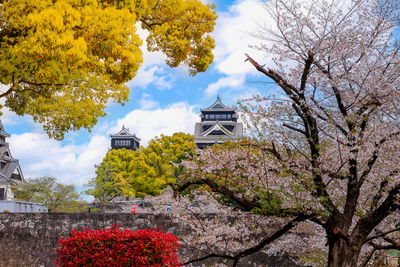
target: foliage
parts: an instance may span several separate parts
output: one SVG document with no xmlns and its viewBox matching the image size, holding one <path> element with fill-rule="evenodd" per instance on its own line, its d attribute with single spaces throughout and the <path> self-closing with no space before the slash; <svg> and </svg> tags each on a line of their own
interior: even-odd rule
<svg viewBox="0 0 400 267">
<path fill-rule="evenodd" d="M 265 8 L 273 22 L 260 26 L 255 34 L 262 42 L 258 48 L 273 57 L 266 67 L 247 55 L 247 60 L 261 73 L 276 84 L 283 96 L 256 96 L 240 103 L 254 140 L 245 148 L 240 143 L 236 149 L 221 148 L 218 153 L 205 151 L 197 161 L 184 163 L 188 171 L 178 189 L 183 189 L 192 184 L 205 184 L 215 192 L 228 198 L 240 209 L 299 221 L 308 220 L 316 225 L 327 238 L 327 266 L 348 266 L 367 265 L 377 251 L 393 248 L 400 249 L 399 231 L 400 157 L 399 90 L 400 86 L 398 46 L 391 35 L 398 26 L 399 2 L 374 0 L 354 1 L 325 1 L 274 0 L 265 3 Z M 293 224 L 274 233 L 281 236 L 297 226 Z M 269 241 L 267 249 L 273 249 L 272 235 L 265 238 Z M 297 246 L 295 240 L 288 240 L 287 247 Z M 253 248 L 263 249 L 266 243 L 260 243 Z M 269 195 L 278 201 L 271 203 Z"/>
<path fill-rule="evenodd" d="M 146 148 L 142 149 L 143 153 L 145 156 L 147 164 L 155 170 L 155 175 L 165 181 L 165 183 L 172 183 L 177 182 L 175 178 L 181 174 L 183 170 L 182 166 L 178 164 L 183 160 L 190 158 L 193 158 L 197 155 L 196 150 L 196 145 L 194 142 L 194 138 L 191 134 L 179 133 L 175 133 L 171 136 L 162 135 L 151 140 Z"/>
<path fill-rule="evenodd" d="M 134 77 L 142 61 L 141 40 L 137 32 L 138 24 L 149 33 L 147 41 L 149 51 L 162 51 L 167 57 L 167 64 L 174 68 L 181 63 L 187 64 L 191 75 L 205 71 L 213 60 L 211 51 L 214 47 L 214 41 L 208 34 L 214 30 L 216 15 L 212 6 L 202 4 L 199 0 L 150 0 L 138 1 L 134 0 L 120 1 L 95 0 L 2 0 L 0 7 L 0 82 L 6 86 L 0 97 L 5 101 L 4 106 L 19 115 L 31 115 L 34 121 L 42 123 L 49 136 L 62 140 L 65 132 L 82 128 L 90 129 L 97 122 L 97 118 L 105 115 L 104 110 L 108 101 L 113 100 L 120 104 L 128 100 L 128 89 L 125 83 Z"/>
<path fill-rule="evenodd" d="M 142 230 L 137 230 L 133 232 L 128 229 L 122 230 L 118 227 L 113 227 L 109 229 L 90 230 L 89 227 L 79 233 L 73 229 L 70 237 L 59 239 L 60 247 L 56 250 L 58 257 L 55 263 L 59 266 L 166 266 L 170 267 L 182 265 L 178 262 L 177 250 L 180 246 L 178 242 L 178 238 L 169 233 L 165 233 L 158 229 Z"/>
<path fill-rule="evenodd" d="M 130 197 L 144 197 L 145 194 L 156 195 L 160 194 L 162 189 L 166 187 L 167 184 L 176 182 L 175 178 L 182 170 L 183 166 L 175 166 L 175 163 L 180 163 L 182 159 L 196 156 L 194 139 L 192 135 L 181 133 L 176 133 L 171 136 L 165 136 L 157 137 L 150 141 L 148 147 L 137 151 L 124 149 L 112 150 L 108 152 L 102 162 L 97 168 L 96 172 L 97 176 L 89 183 L 93 188 L 88 190 L 87 193 L 92 195 L 102 203 L 106 203 L 119 196 Z"/>
<path fill-rule="evenodd" d="M 49 212 L 77 212 L 86 209 L 85 204 L 79 201 L 79 195 L 76 191 L 75 186 L 71 185 L 64 185 L 56 182 L 56 178 L 48 177 L 42 177 L 34 179 L 28 179 L 26 184 L 21 183 L 18 187 L 14 188 L 14 194 L 15 198 L 21 200 L 29 202 L 33 202 L 42 203 L 48 207 Z"/>
<path fill-rule="evenodd" d="M 91 181 L 89 185 L 94 187 L 86 192 L 91 195 L 92 195 L 102 203 L 106 203 L 119 196 L 130 197 L 140 196 L 145 192 L 149 194 L 156 194 L 161 186 L 160 181 L 156 179 L 150 168 L 145 162 L 143 155 L 140 151 L 136 151 L 124 149 L 120 149 L 116 150 L 112 150 L 108 152 L 102 162 L 97 168 L 96 173 L 96 177 Z"/>
</svg>

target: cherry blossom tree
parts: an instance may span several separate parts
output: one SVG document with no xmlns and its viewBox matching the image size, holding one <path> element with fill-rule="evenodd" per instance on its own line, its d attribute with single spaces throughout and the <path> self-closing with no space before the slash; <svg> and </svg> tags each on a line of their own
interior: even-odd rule
<svg viewBox="0 0 400 267">
<path fill-rule="evenodd" d="M 213 191 L 221 195 L 221 203 L 266 216 L 286 217 L 293 221 L 308 220 L 319 226 L 327 238 L 327 266 L 349 266 L 366 265 L 382 249 L 400 249 L 399 229 L 400 187 L 400 123 L 399 119 L 400 89 L 400 66 L 399 47 L 395 39 L 400 7 L 399 1 L 385 0 L 272 0 L 265 3 L 265 7 L 273 23 L 260 24 L 255 34 L 261 41 L 256 47 L 267 54 L 265 65 L 246 54 L 246 59 L 265 77 L 267 82 L 274 81 L 279 93 L 242 100 L 241 105 L 254 142 L 238 144 L 249 149 L 230 149 L 218 157 L 205 151 L 197 161 L 185 164 L 189 173 L 181 181 L 180 189 L 188 188 L 194 184 L 206 185 Z"/>
<path fill-rule="evenodd" d="M 235 266 L 239 263 L 243 263 L 243 258 L 260 251 L 270 256 L 282 254 L 297 257 L 305 254 L 310 256 L 301 258 L 297 262 L 322 266 L 326 265 L 324 245 L 326 241 L 325 236 L 306 220 L 314 220 L 317 214 L 311 209 L 292 208 L 300 205 L 298 196 L 294 198 L 282 188 L 286 178 L 282 176 L 277 176 L 267 165 L 273 163 L 264 151 L 259 149 L 258 143 L 253 141 L 243 141 L 238 144 L 232 143 L 211 147 L 203 151 L 198 159 L 182 162 L 187 172 L 180 179 L 178 190 L 192 189 L 192 196 L 199 205 L 193 206 L 193 201 L 181 197 L 174 200 L 174 206 L 180 207 L 180 211 L 174 213 L 178 220 L 187 222 L 193 230 L 191 235 L 182 238 L 185 242 L 197 248 L 200 254 L 185 260 L 187 264 L 211 258 L 227 259 Z M 288 205 L 282 202 L 284 198 L 293 205 Z M 190 187 L 200 184 L 203 186 L 195 189 Z M 277 178 L 283 178 L 279 182 Z M 309 248 L 313 246 L 319 249 Z"/>
</svg>

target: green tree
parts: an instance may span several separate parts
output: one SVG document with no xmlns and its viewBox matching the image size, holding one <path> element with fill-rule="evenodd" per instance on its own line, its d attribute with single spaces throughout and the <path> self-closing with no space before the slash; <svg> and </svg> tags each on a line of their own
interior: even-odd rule
<svg viewBox="0 0 400 267">
<path fill-rule="evenodd" d="M 105 115 L 104 109 L 109 99 L 123 104 L 128 98 L 128 89 L 125 83 L 133 78 L 142 61 L 141 40 L 137 33 L 137 25 L 148 31 L 147 43 L 149 51 L 162 51 L 167 57 L 167 65 L 175 67 L 182 63 L 188 65 L 190 74 L 205 71 L 213 60 L 211 51 L 214 47 L 214 40 L 207 34 L 214 30 L 216 15 L 211 6 L 203 4 L 197 0 L 58 0 L 0 0 L 0 83 L 7 86 L 0 96 L 4 101 L 3 105 L 19 115 L 31 115 L 34 121 L 42 123 L 49 136 L 62 140 L 65 132 L 82 128 L 91 129 L 96 123 L 98 118 Z"/>
<path fill-rule="evenodd" d="M 84 203 L 81 201 L 79 201 L 79 195 L 76 190 L 74 185 L 64 185 L 56 182 L 56 178 L 48 177 L 41 177 L 34 179 L 28 179 L 26 184 L 21 184 L 16 188 L 14 190 L 14 194 L 15 198 L 24 201 L 41 203 L 45 204 L 48 208 L 49 212 L 75 212 L 84 209 Z"/>
<path fill-rule="evenodd" d="M 132 197 L 143 196 L 143 192 L 150 194 L 157 194 L 159 186 L 150 168 L 145 162 L 143 152 L 124 149 L 120 149 L 118 150 L 112 150 L 107 153 L 101 164 L 97 166 L 96 177 L 90 181 L 89 185 L 93 187 L 86 192 L 91 195 L 92 195 L 102 203 L 107 203 L 117 197 L 122 196 L 127 198 Z"/>
<path fill-rule="evenodd" d="M 191 134 L 179 133 L 175 133 L 171 136 L 162 135 L 151 140 L 146 148 L 142 150 L 145 156 L 147 164 L 155 170 L 156 176 L 162 179 L 166 183 L 175 183 L 178 176 L 182 173 L 183 168 L 184 167 L 178 164 L 183 160 L 195 157 L 197 155 L 196 150 L 196 145 L 194 142 L 194 138 Z"/>
<path fill-rule="evenodd" d="M 119 196 L 128 197 L 143 197 L 147 194 L 153 195 L 157 195 L 170 183 L 174 183 L 176 178 L 182 171 L 184 167 L 175 165 L 185 159 L 196 156 L 194 139 L 192 135 L 181 133 L 176 133 L 171 136 L 165 136 L 157 137 L 150 141 L 147 148 L 141 147 L 141 151 L 135 151 L 124 149 L 112 150 L 107 153 L 101 164 L 97 166 L 96 177 L 90 181 L 89 185 L 93 187 L 86 192 L 92 195 L 102 203 L 106 203 Z"/>
</svg>

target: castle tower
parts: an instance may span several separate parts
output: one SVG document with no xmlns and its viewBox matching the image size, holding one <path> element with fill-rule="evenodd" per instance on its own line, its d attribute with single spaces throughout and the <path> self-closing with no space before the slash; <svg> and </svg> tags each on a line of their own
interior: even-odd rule
<svg viewBox="0 0 400 267">
<path fill-rule="evenodd" d="M 25 181 L 18 160 L 13 158 L 9 149 L 9 145 L 6 141 L 6 138 L 10 137 L 10 134 L 6 133 L 2 124 L 0 120 L 0 200 L 12 200 L 14 197 L 11 188 L 12 186 Z"/>
<path fill-rule="evenodd" d="M 197 123 L 196 122 L 194 136 L 195 134 L 195 142 L 200 149 L 202 149 L 206 147 L 214 144 L 223 143 L 228 140 L 235 141 L 243 136 L 243 127 L 242 123 L 237 123 L 238 116 L 236 110 L 225 105 L 221 102 L 221 98 L 218 96 L 216 101 L 209 107 L 205 109 L 201 109 L 201 115 L 200 113 L 201 122 Z"/>
<path fill-rule="evenodd" d="M 140 138 L 136 137 L 136 135 L 130 133 L 128 128 L 126 128 L 123 126 L 121 131 L 116 134 L 112 134 L 110 135 L 111 139 L 111 148 L 114 149 L 119 149 L 123 148 L 133 150 L 135 151 L 139 149 L 140 145 Z"/>
</svg>

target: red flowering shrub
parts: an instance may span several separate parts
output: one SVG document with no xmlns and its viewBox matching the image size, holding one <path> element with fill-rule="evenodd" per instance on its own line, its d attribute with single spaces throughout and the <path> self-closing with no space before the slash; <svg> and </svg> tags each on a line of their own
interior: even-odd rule
<svg viewBox="0 0 400 267">
<path fill-rule="evenodd" d="M 59 266 L 140 266 L 169 267 L 182 266 L 178 261 L 177 249 L 179 248 L 178 238 L 170 233 L 165 233 L 159 229 L 139 230 L 133 232 L 128 229 L 122 230 L 118 227 L 113 227 L 109 229 L 91 230 L 88 228 L 80 232 L 72 230 L 72 236 L 65 238 L 61 238 L 58 242 L 62 245 L 57 249 L 58 259 L 54 262 Z"/>
</svg>

